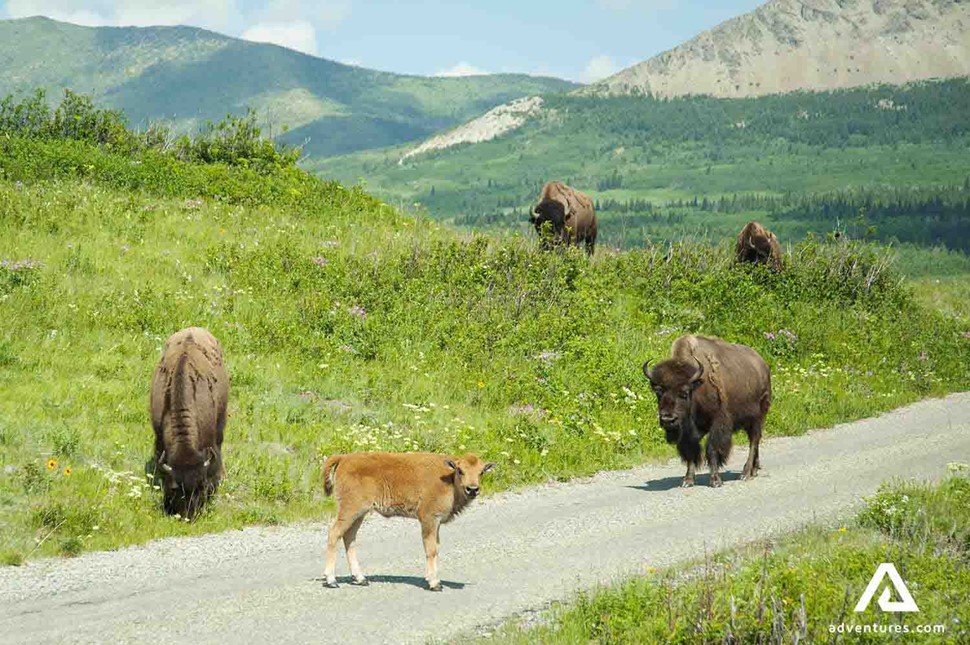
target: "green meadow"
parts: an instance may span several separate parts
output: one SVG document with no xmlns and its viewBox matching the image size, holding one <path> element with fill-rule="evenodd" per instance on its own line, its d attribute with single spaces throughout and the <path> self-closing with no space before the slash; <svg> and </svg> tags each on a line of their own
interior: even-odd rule
<svg viewBox="0 0 970 645">
<path fill-rule="evenodd" d="M 783 275 L 735 265 L 726 241 L 689 240 L 600 253 L 591 261 L 577 250 L 540 254 L 532 237 L 474 235 L 406 214 L 358 189 L 323 181 L 294 166 L 295 156 L 275 149 L 246 119 L 229 122 L 198 138 L 176 141 L 125 129 L 118 118 L 77 101 L 52 114 L 35 105 L 0 112 L 0 557 L 8 565 L 43 556 L 113 548 L 161 537 L 325 517 L 332 502 L 323 498 L 320 469 L 325 455 L 356 450 L 474 451 L 498 462 L 491 491 L 673 457 L 657 425 L 655 404 L 639 370 L 644 358 L 664 356 L 674 338 L 688 332 L 715 334 L 754 346 L 772 365 L 775 398 L 766 433 L 789 436 L 966 388 L 970 330 L 959 283 L 917 293 L 896 267 L 894 251 L 863 241 L 820 237 L 791 244 Z M 165 337 L 189 324 L 207 327 L 222 341 L 232 382 L 224 453 L 228 475 L 208 510 L 192 524 L 161 513 L 159 493 L 145 472 L 154 439 L 148 420 L 148 389 Z"/>
</svg>

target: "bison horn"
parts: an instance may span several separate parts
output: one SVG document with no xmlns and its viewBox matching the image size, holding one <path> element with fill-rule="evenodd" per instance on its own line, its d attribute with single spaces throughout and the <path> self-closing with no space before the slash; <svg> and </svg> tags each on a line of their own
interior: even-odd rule
<svg viewBox="0 0 970 645">
<path fill-rule="evenodd" d="M 173 471 L 172 467 L 169 465 L 165 463 L 160 463 L 161 467 L 165 472 L 170 473 Z"/>
<path fill-rule="evenodd" d="M 652 382 L 652 370 L 649 369 L 649 364 L 650 366 L 651 359 L 647 359 L 645 363 L 643 364 L 642 369 L 644 375 L 648 380 Z"/>
<path fill-rule="evenodd" d="M 704 373 L 704 366 L 695 356 L 694 359 L 698 367 L 698 371 L 696 375 L 693 380 L 699 380 L 703 377 Z"/>
<path fill-rule="evenodd" d="M 756 246 L 754 242 L 753 238 L 748 238 L 748 245 L 750 249 L 756 250 Z"/>
</svg>

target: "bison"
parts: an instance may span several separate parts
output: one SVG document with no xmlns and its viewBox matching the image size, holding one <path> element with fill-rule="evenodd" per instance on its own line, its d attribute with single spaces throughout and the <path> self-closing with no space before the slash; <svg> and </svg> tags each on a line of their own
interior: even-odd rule
<svg viewBox="0 0 970 645">
<path fill-rule="evenodd" d="M 643 366 L 643 372 L 657 396 L 659 423 L 665 432 L 667 443 L 676 444 L 680 457 L 688 465 L 682 486 L 693 486 L 696 468 L 701 462 L 701 439 L 707 434 L 705 457 L 711 473 L 710 482 L 715 488 L 721 485 L 720 470 L 730 455 L 733 431 L 741 429 L 747 432 L 750 448 L 742 479 L 755 478 L 760 468 L 760 443 L 764 423 L 772 400 L 770 370 L 761 356 L 752 348 L 711 337 L 684 335 L 673 342 L 671 357 L 649 368 L 649 359 Z"/>
<path fill-rule="evenodd" d="M 742 229 L 737 238 L 735 254 L 737 261 L 741 263 L 765 264 L 776 272 L 782 271 L 782 251 L 777 238 L 772 232 L 757 222 L 751 221 Z"/>
<path fill-rule="evenodd" d="M 559 245 L 584 244 L 588 255 L 593 256 L 597 232 L 597 220 L 591 198 L 587 195 L 570 187 L 559 181 L 545 183 L 540 194 L 538 203 L 531 212 L 530 219 L 540 237 L 542 248 L 548 248 Z M 549 222 L 549 231 L 544 231 L 544 225 Z"/>
<path fill-rule="evenodd" d="M 221 450 L 227 415 L 229 380 L 223 364 L 222 349 L 217 339 L 207 330 L 195 326 L 174 333 L 167 341 L 153 376 L 150 399 L 151 421 L 155 434 L 155 462 L 162 475 L 165 510 L 191 519 L 215 490 L 224 474 Z"/>
<path fill-rule="evenodd" d="M 460 458 L 432 453 L 382 453 L 374 452 L 330 456 L 324 464 L 324 491 L 327 496 L 336 495 L 337 513 L 328 533 L 325 569 L 326 586 L 336 588 L 335 574 L 337 543 L 342 537 L 354 582 L 359 585 L 366 585 L 367 581 L 357 560 L 355 538 L 365 516 L 373 509 L 385 517 L 404 517 L 420 520 L 426 556 L 426 579 L 430 590 L 439 592 L 442 588 L 437 569 L 440 524 L 452 521 L 479 493 L 481 476 L 495 466 L 492 462 L 484 462 L 472 453 Z"/>
</svg>

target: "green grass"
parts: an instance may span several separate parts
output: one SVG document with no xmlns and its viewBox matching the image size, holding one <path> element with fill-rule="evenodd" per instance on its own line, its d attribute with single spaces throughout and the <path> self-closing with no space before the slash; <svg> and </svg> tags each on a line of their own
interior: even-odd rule
<svg viewBox="0 0 970 645">
<path fill-rule="evenodd" d="M 567 478 L 673 456 L 656 424 L 656 407 L 638 369 L 645 358 L 664 356 L 677 334 L 705 332 L 752 345 L 766 357 L 774 372 L 775 403 L 768 419 L 768 435 L 795 434 L 964 388 L 970 352 L 969 323 L 920 305 L 878 249 L 862 244 L 811 241 L 795 246 L 783 276 L 733 265 L 728 246 L 693 242 L 598 255 L 591 263 L 581 252 L 539 253 L 532 239 L 457 234 L 423 218 L 411 218 L 357 190 L 319 181 L 296 168 L 188 163 L 154 149 L 125 155 L 79 141 L 36 141 L 6 134 L 0 141 L 0 404 L 0 551 L 5 562 L 121 546 L 155 538 L 325 516 L 332 503 L 323 499 L 319 472 L 322 456 L 356 449 L 476 451 L 499 463 L 490 490 Z M 207 326 L 222 342 L 233 384 L 224 452 L 229 476 L 206 513 L 192 525 L 164 516 L 143 468 L 153 452 L 147 405 L 150 376 L 166 336 L 187 325 Z M 792 330 L 795 340 L 769 340 L 779 329 Z"/>
<path fill-rule="evenodd" d="M 431 78 L 407 76 L 349 66 L 272 45 L 250 42 L 191 27 L 107 28 L 84 27 L 41 18 L 0 21 L 0 97 L 12 92 L 28 93 L 41 86 L 55 99 L 65 88 L 92 94 L 99 105 L 122 110 L 136 127 L 145 128 L 150 122 L 165 119 L 180 129 L 192 129 L 208 120 L 221 120 L 227 113 L 244 114 L 249 107 L 256 108 L 282 139 L 290 143 L 304 144 L 307 154 L 319 157 L 410 142 L 477 116 L 495 106 L 516 98 L 549 92 L 566 92 L 578 85 L 563 80 L 512 74 L 459 78 Z"/>
<path fill-rule="evenodd" d="M 884 643 L 888 642 L 963 643 L 970 639 L 970 481 L 965 467 L 937 486 L 902 482 L 887 486 L 871 499 L 856 521 L 837 528 L 817 526 L 791 536 L 709 556 L 694 565 L 649 572 L 647 576 L 583 594 L 540 615 L 534 628 L 510 622 L 487 640 L 502 643 L 712 643 Z M 894 562 L 921 610 L 916 614 L 884 614 L 874 601 L 866 611 L 857 615 L 853 610 L 878 563 Z M 902 634 L 857 633 L 838 635 L 830 626 L 866 626 L 874 623 L 910 631 Z M 917 626 L 944 625 L 945 634 L 916 634 Z"/>
</svg>

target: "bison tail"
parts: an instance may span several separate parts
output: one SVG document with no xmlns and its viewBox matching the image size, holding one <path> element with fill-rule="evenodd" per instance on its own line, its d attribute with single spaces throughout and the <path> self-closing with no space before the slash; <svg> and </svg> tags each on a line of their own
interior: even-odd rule
<svg viewBox="0 0 970 645">
<path fill-rule="evenodd" d="M 340 455 L 333 455 L 326 459 L 323 467 L 324 481 L 324 492 L 326 496 L 330 496 L 333 494 L 334 486 L 334 472 L 338 465 L 341 457 Z"/>
</svg>

